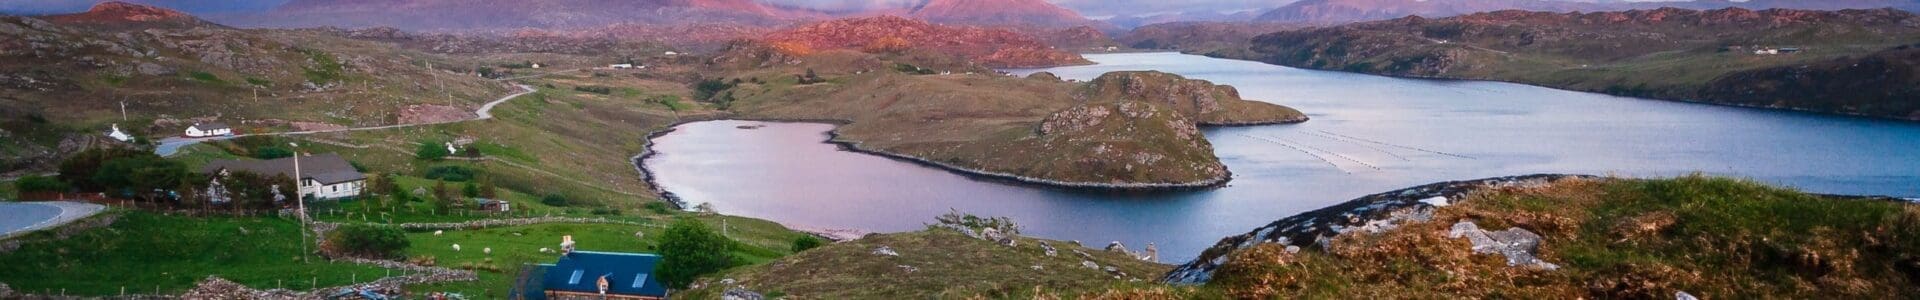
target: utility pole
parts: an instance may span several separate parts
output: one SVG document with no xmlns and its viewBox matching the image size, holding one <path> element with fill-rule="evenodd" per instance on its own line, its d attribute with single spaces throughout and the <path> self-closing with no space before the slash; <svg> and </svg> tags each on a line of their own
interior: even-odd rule
<svg viewBox="0 0 1920 300">
<path fill-rule="evenodd" d="M 123 98 L 120 102 L 120 108 L 122 115 L 123 122 L 128 120 L 128 116 L 126 110 L 126 103 L 123 96 Z"/>
<path fill-rule="evenodd" d="M 289 145 L 296 149 L 293 157 L 294 174 L 295 184 L 294 184 L 297 206 L 297 213 L 301 223 L 302 238 L 301 243 L 302 248 L 300 257 L 303 263 L 308 263 L 307 258 L 309 253 L 307 250 L 307 243 L 309 239 L 307 234 L 310 229 L 305 207 L 304 206 L 304 194 L 300 191 L 303 184 L 300 173 L 300 168 L 299 164 L 301 156 L 298 150 L 299 145 L 295 142 L 290 142 Z"/>
</svg>

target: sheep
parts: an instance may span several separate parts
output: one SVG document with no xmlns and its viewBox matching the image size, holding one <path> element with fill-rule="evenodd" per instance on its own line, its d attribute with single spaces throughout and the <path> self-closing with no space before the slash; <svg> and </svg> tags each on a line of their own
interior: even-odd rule
<svg viewBox="0 0 1920 300">
<path fill-rule="evenodd" d="M 491 248 L 490 247 L 487 247 L 483 248 L 483 254 L 489 254 L 489 256 L 491 252 Z"/>
<path fill-rule="evenodd" d="M 453 244 L 452 247 L 453 250 L 457 252 L 461 250 L 461 246 L 457 244 Z"/>
<path fill-rule="evenodd" d="M 435 236 L 439 236 L 443 234 L 443 231 L 441 230 L 437 230 L 432 234 Z"/>
<path fill-rule="evenodd" d="M 549 248 L 540 248 L 539 251 L 541 253 L 550 253 L 553 251 Z"/>
</svg>

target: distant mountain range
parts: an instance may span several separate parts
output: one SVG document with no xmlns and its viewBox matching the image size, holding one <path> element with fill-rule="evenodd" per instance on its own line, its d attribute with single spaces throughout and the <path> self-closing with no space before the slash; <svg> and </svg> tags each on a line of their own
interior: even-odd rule
<svg viewBox="0 0 1920 300">
<path fill-rule="evenodd" d="M 1737 7 L 1753 9 L 1782 8 L 1827 10 L 1857 8 L 1877 8 L 1892 7 L 1911 11 L 1920 9 L 1920 0 L 1753 0 L 1741 2 L 1721 0 L 1667 1 L 1643 1 L 1639 2 L 1614 0 L 1579 1 L 1532 0 L 1302 0 L 1267 12 L 1256 19 L 1257 21 L 1329 24 L 1391 19 L 1408 16 L 1443 17 L 1502 10 L 1521 10 L 1555 12 L 1575 12 L 1614 11 L 1668 7 L 1695 9 L 1711 9 Z"/>
<path fill-rule="evenodd" d="M 823 11 L 766 4 L 752 0 L 347 0 L 294 0 L 266 12 L 236 13 L 207 16 L 217 22 L 242 27 L 274 27 L 278 28 L 323 26 L 356 27 L 388 26 L 408 30 L 459 30 L 532 28 L 551 29 L 592 28 L 620 24 L 677 25 L 704 23 L 719 23 L 760 26 L 776 26 L 835 18 L 886 15 L 904 16 L 945 24 L 1007 26 L 1065 27 L 1099 24 L 1071 11 L 1043 0 L 932 0 L 909 6 L 903 5 L 855 11 Z"/>
</svg>

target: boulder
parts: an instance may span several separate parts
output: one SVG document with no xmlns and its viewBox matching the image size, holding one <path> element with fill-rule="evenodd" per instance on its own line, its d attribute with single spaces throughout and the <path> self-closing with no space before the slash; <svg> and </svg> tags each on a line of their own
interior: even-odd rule
<svg viewBox="0 0 1920 300">
<path fill-rule="evenodd" d="M 887 246 L 880 246 L 871 252 L 876 255 L 890 256 L 894 256 L 896 257 L 901 255 L 893 249 Z"/>
<path fill-rule="evenodd" d="M 760 300 L 765 299 L 763 295 L 759 293 L 736 286 L 734 287 L 730 287 L 724 291 L 721 299 L 726 300 Z"/>
<path fill-rule="evenodd" d="M 1466 238 L 1473 246 L 1472 250 L 1476 253 L 1489 254 L 1500 254 L 1507 258 L 1509 266 L 1522 266 L 1554 271 L 1559 266 L 1538 259 L 1535 255 L 1543 239 L 1539 235 L 1521 228 L 1515 227 L 1500 231 L 1486 231 L 1481 229 L 1469 220 L 1462 220 L 1454 225 L 1449 232 L 1449 237 L 1456 238 Z"/>
</svg>

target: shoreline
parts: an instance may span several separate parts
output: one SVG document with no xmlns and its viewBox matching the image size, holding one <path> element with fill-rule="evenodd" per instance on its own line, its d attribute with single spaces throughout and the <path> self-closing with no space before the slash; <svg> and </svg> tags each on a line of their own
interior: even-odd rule
<svg viewBox="0 0 1920 300">
<path fill-rule="evenodd" d="M 670 125 L 664 129 L 654 131 L 645 136 L 643 152 L 630 158 L 637 171 L 643 175 L 650 188 L 664 199 L 682 209 L 686 209 L 687 203 L 675 194 L 658 185 L 654 172 L 645 166 L 645 160 L 659 153 L 653 149 L 653 139 L 675 132 L 677 126 L 698 122 L 727 120 L 781 123 L 809 123 L 833 125 L 834 128 L 825 132 L 829 138 L 821 142 L 835 145 L 844 151 L 877 156 L 942 170 L 961 175 L 970 179 L 983 180 L 1033 187 L 1095 193 L 1134 192 L 1177 192 L 1202 190 L 1220 187 L 1232 181 L 1233 171 L 1228 169 L 1221 176 L 1198 181 L 1175 183 L 1117 183 L 1081 182 L 1045 179 L 964 167 L 907 155 L 862 147 L 859 142 L 840 139 L 839 126 L 853 123 L 849 120 L 796 118 L 750 118 L 734 116 L 683 120 Z M 1264 122 L 1200 123 L 1199 127 L 1238 127 L 1295 124 L 1306 122 L 1311 119 L 1303 115 L 1300 117 Z"/>
<path fill-rule="evenodd" d="M 1212 58 L 1253 62 L 1262 64 L 1307 70 L 1346 73 L 1402 79 L 1453 82 L 1493 82 L 1515 84 L 1557 90 L 1596 94 L 1640 100 L 1645 100 L 1750 109 L 1764 111 L 1798 113 L 1834 117 L 1847 117 L 1906 122 L 1920 122 L 1920 119 L 1915 119 L 1832 111 L 1819 111 L 1803 108 L 1748 105 L 1691 100 L 1616 94 L 1603 91 L 1576 89 L 1569 87 L 1560 87 L 1508 79 L 1488 78 L 1470 78 L 1369 73 L 1281 64 L 1243 58 L 1215 55 L 1211 53 L 1198 53 L 1176 52 L 1181 54 L 1201 56 Z"/>
</svg>

